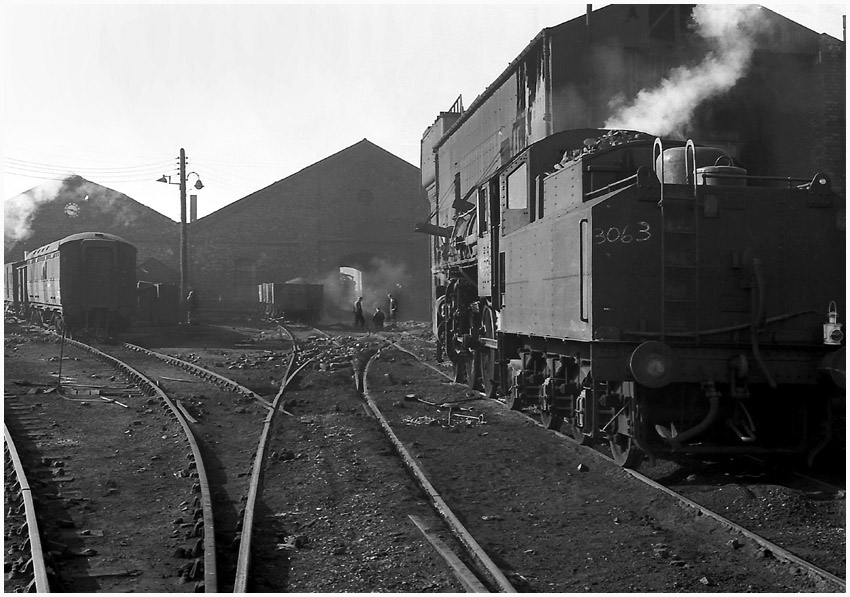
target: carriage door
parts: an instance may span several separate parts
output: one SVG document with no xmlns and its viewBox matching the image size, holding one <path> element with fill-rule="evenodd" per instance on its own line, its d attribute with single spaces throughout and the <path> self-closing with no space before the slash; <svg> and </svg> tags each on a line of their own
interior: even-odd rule
<svg viewBox="0 0 850 597">
<path fill-rule="evenodd" d="M 116 252 L 114 246 L 110 241 L 92 240 L 83 240 L 81 244 L 82 260 L 81 284 L 79 288 L 81 304 L 89 308 L 106 308 L 113 309 L 117 308 L 117 297 L 118 281 L 116 277 Z"/>
<path fill-rule="evenodd" d="M 29 300 L 29 290 L 27 282 L 27 266 L 22 264 L 14 268 L 14 274 L 17 279 L 17 284 L 13 286 L 15 293 L 15 299 L 25 310 L 28 306 Z"/>
</svg>

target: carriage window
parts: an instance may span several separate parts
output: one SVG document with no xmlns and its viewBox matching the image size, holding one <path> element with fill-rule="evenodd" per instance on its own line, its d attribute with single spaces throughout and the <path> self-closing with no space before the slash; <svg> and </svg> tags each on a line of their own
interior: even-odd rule
<svg viewBox="0 0 850 597">
<path fill-rule="evenodd" d="M 488 211 L 487 192 L 486 188 L 482 187 L 478 191 L 477 213 L 478 217 L 478 235 L 482 236 L 489 230 L 488 221 Z"/>
<path fill-rule="evenodd" d="M 507 205 L 508 209 L 526 209 L 528 205 L 527 163 L 524 163 L 507 176 Z"/>
</svg>

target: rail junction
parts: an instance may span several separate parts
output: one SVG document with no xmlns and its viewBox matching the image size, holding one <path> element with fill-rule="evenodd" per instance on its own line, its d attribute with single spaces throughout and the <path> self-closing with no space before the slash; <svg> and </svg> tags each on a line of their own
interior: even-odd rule
<svg viewBox="0 0 850 597">
<path fill-rule="evenodd" d="M 709 508 L 639 475 L 625 471 L 597 452 L 581 447 L 497 402 L 449 381 L 441 365 L 431 361 L 427 332 L 355 334 L 346 331 L 258 325 L 221 349 L 204 340 L 203 346 L 165 346 L 152 352 L 137 345 L 99 347 L 94 354 L 123 373 L 96 374 L 116 385 L 126 378 L 121 397 L 102 388 L 87 399 L 137 418 L 165 406 L 172 436 L 179 426 L 183 439 L 169 438 L 183 463 L 174 479 L 188 484 L 188 496 L 166 496 L 183 515 L 172 520 L 171 553 L 161 552 L 159 570 L 165 591 L 184 591 L 188 583 L 205 592 L 312 591 L 517 591 L 706 590 L 844 590 L 844 559 L 825 557 L 819 544 L 803 555 L 772 542 L 742 524 L 709 513 Z M 836 507 L 843 513 L 843 488 L 824 489 L 806 506 L 825 545 L 842 545 L 844 528 L 836 528 Z M 147 569 L 99 577 L 92 589 L 129 590 L 150 581 Z M 74 354 L 57 380 L 69 390 L 85 359 Z M 38 396 L 41 405 L 56 399 L 79 410 L 84 408 L 55 392 L 17 395 L 18 401 Z M 739 480 L 730 483 L 706 482 L 717 490 L 762 491 Z M 51 549 L 45 569 L 62 574 L 68 560 L 53 560 Z M 39 359 L 56 352 L 58 341 L 41 341 Z M 13 572 L 28 583 L 36 580 L 20 573 L 37 567 L 17 564 Z M 816 490 L 797 490 L 795 506 Z M 139 434 L 147 425 L 139 423 L 127 427 Z M 8 373 L 6 402 L 12 399 Z M 67 341 L 63 352 L 79 348 Z"/>
</svg>

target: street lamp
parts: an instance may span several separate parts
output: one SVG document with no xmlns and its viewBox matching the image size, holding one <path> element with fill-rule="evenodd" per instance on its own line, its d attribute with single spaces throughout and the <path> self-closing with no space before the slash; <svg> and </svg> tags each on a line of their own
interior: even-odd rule
<svg viewBox="0 0 850 597">
<path fill-rule="evenodd" d="M 181 321 L 186 314 L 186 301 L 188 282 L 188 250 L 187 227 L 186 186 L 188 176 L 193 174 L 198 177 L 194 185 L 195 189 L 200 190 L 204 186 L 201 181 L 199 175 L 195 172 L 186 173 L 186 161 L 185 150 L 181 147 L 179 158 L 179 182 L 171 182 L 171 176 L 163 175 L 157 182 L 180 185 L 180 206 L 181 210 L 180 233 L 180 297 Z"/>
</svg>

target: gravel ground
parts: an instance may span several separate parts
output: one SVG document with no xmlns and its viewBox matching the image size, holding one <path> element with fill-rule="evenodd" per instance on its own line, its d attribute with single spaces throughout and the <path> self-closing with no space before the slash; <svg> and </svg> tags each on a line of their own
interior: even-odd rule
<svg viewBox="0 0 850 597">
<path fill-rule="evenodd" d="M 260 538 L 275 551 L 263 550 L 257 560 L 266 567 L 277 567 L 279 574 L 263 573 L 255 581 L 258 592 L 459 592 L 459 586 L 407 516 L 426 513 L 425 500 L 399 466 L 354 389 L 352 362 L 360 354 L 381 350 L 368 378 L 370 393 L 437 488 L 489 554 L 504 569 L 518 590 L 528 592 L 791 592 L 825 590 L 804 575 L 632 479 L 619 468 L 494 401 L 483 400 L 386 344 L 395 339 L 442 371 L 450 368 L 433 362 L 433 345 L 427 324 L 403 323 L 400 330 L 370 336 L 338 326 L 334 342 L 305 330 L 300 338 L 304 355 L 315 359 L 299 376 L 295 387 L 287 393 L 285 407 L 293 415 L 283 417 L 274 439 L 267 480 L 279 500 L 267 503 Z M 148 330 L 133 339 L 140 345 L 196 360 L 222 375 L 231 376 L 269 400 L 275 395 L 287 342 L 265 322 L 244 321 L 218 325 L 182 326 L 162 331 Z M 792 499 L 769 492 L 755 496 L 781 515 L 789 527 L 804 532 L 811 512 Z M 819 549 L 831 547 L 844 558 L 844 501 L 836 502 L 834 517 L 835 536 L 823 537 Z M 742 499 L 735 500 L 731 490 L 723 494 L 726 505 L 744 511 Z M 452 424 L 447 407 L 434 406 L 452 402 Z M 763 507 L 753 517 L 765 517 Z M 151 454 L 162 446 L 150 445 Z"/>
</svg>

